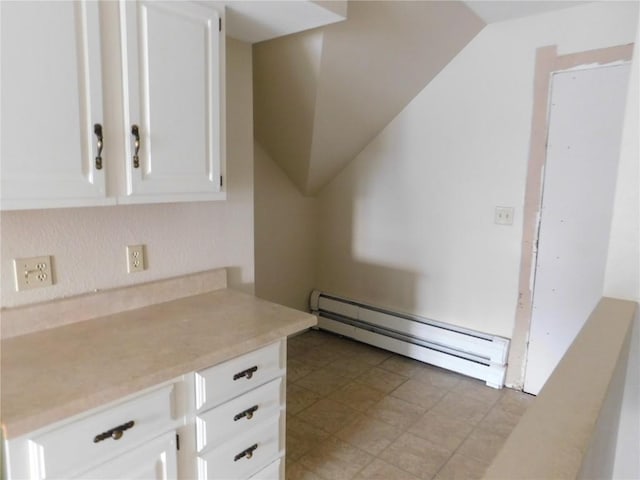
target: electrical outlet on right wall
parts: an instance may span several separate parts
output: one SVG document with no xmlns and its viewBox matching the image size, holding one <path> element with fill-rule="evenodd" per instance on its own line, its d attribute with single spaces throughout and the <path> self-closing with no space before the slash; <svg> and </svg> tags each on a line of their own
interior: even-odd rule
<svg viewBox="0 0 640 480">
<path fill-rule="evenodd" d="M 513 225 L 514 208 L 510 207 L 496 206 L 495 209 L 494 223 L 500 225 Z"/>
</svg>

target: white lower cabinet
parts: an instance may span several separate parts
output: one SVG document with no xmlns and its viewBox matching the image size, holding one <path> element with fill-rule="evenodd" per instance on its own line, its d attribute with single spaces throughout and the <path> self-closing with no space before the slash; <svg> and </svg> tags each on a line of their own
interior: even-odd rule
<svg viewBox="0 0 640 480">
<path fill-rule="evenodd" d="M 176 382 L 149 390 L 143 393 L 57 423 L 7 442 L 6 457 L 7 479 L 32 479 L 91 478 L 98 477 L 103 470 L 97 466 L 117 461 L 118 465 L 110 465 L 103 476 L 108 477 L 108 473 L 120 465 L 121 459 L 130 458 L 127 465 L 156 465 L 158 457 L 157 448 L 150 451 L 139 448 L 149 445 L 151 440 L 165 434 L 173 437 L 173 447 L 168 443 L 162 446 L 166 475 L 157 478 L 176 478 L 175 471 L 176 448 L 175 443 L 175 430 L 183 421 L 183 416 L 174 413 Z M 95 468 L 96 474 L 85 474 Z"/>
<path fill-rule="evenodd" d="M 284 445 L 286 339 L 207 369 L 185 375 L 173 381 L 144 391 L 108 405 L 70 418 L 5 442 L 5 452 L 3 478 L 39 480 L 52 479 L 197 479 L 202 480 L 284 479 Z"/>
<path fill-rule="evenodd" d="M 282 403 L 282 378 L 277 378 L 266 384 L 244 394 L 217 407 L 198 415 L 196 419 L 197 429 L 197 446 L 199 452 L 210 446 L 219 444 L 243 434 L 256 425 L 273 419 L 279 416 Z"/>
<path fill-rule="evenodd" d="M 128 452 L 104 464 L 85 472 L 78 477 L 95 480 L 133 479 L 148 480 L 164 480 L 177 479 L 176 434 L 172 431 L 149 441 L 143 445 Z"/>
<path fill-rule="evenodd" d="M 284 478 L 279 462 L 284 458 L 285 374 L 285 341 L 280 341 L 213 367 L 196 373 L 195 392 L 198 410 L 196 418 L 197 471 L 200 480 L 241 480 L 251 478 Z"/>
<path fill-rule="evenodd" d="M 199 475 L 201 479 L 222 480 L 236 479 L 240 480 L 249 478 L 278 458 L 280 436 L 279 415 L 270 421 L 256 426 L 248 430 L 245 435 L 230 440 L 215 448 L 199 454 Z"/>
</svg>

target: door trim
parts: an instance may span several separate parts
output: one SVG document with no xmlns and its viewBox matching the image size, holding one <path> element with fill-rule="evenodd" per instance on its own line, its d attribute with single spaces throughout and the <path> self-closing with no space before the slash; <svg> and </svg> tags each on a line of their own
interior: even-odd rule
<svg viewBox="0 0 640 480">
<path fill-rule="evenodd" d="M 557 54 L 557 45 L 541 47 L 536 50 L 532 120 L 523 212 L 523 227 L 518 296 L 505 385 L 519 390 L 523 390 L 531 320 L 535 267 L 537 252 L 536 239 L 537 241 L 541 206 L 548 131 L 549 105 L 552 77 L 553 72 L 568 70 L 586 65 L 593 66 L 602 66 L 614 63 L 632 61 L 634 43 L 564 55 Z"/>
</svg>

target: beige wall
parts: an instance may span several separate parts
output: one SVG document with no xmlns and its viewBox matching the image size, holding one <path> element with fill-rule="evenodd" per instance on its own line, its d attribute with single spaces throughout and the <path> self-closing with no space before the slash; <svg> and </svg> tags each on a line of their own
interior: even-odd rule
<svg viewBox="0 0 640 480">
<path fill-rule="evenodd" d="M 328 26 L 324 31 L 321 66 L 315 106 L 312 145 L 310 154 L 308 179 L 304 191 L 308 194 L 316 194 L 352 160 L 407 104 L 427 84 L 481 31 L 486 24 L 461 1 L 440 2 L 390 1 L 356 1 L 349 4 L 347 20 Z"/>
<path fill-rule="evenodd" d="M 637 452 L 640 444 L 640 307 L 637 308 L 630 340 L 629 352 L 627 360 L 627 368 L 622 395 L 622 401 L 617 435 L 616 448 L 612 479 L 640 479 L 640 457 Z"/>
<path fill-rule="evenodd" d="M 324 36 L 322 28 L 255 44 L 253 48 L 255 138 L 274 157 L 296 185 L 306 185 L 309 168 L 308 160 L 311 150 L 314 114 L 318 80 Z"/>
<path fill-rule="evenodd" d="M 252 115 L 252 54 L 250 45 L 227 39 L 227 160 L 228 200 L 224 202 L 211 202 L 3 212 L 0 217 L 1 225 L 0 276 L 1 284 L 0 305 L 8 307 L 195 272 L 218 267 L 230 267 L 229 284 L 252 292 L 254 283 L 253 252 L 253 138 Z M 17 293 L 14 288 L 12 259 L 38 255 L 53 255 L 56 283 L 51 287 Z M 125 245 L 142 243 L 147 246 L 148 268 L 144 273 L 126 274 Z"/>
<path fill-rule="evenodd" d="M 307 312 L 309 292 L 315 287 L 317 253 L 316 248 L 318 232 L 316 199 L 303 196 L 280 168 L 256 142 L 255 150 L 255 262 L 256 294 L 262 298 L 302 310 Z"/>
<path fill-rule="evenodd" d="M 591 314 L 588 320 L 536 399 L 524 414 L 484 475 L 485 479 L 635 479 L 639 475 L 617 475 L 613 458 L 617 456 L 615 440 L 625 377 L 625 368 L 632 359 L 629 355 L 629 342 L 638 306 L 633 302 L 603 297 Z M 638 462 L 638 443 L 625 445 L 626 454 L 632 455 L 626 461 Z M 626 417 L 626 421 L 634 421 L 638 425 L 637 419 Z"/>
<path fill-rule="evenodd" d="M 556 44 L 561 54 L 631 43 L 635 37 L 638 4 L 622 2 L 593 2 L 572 8 L 486 26 L 343 171 L 320 193 L 320 238 L 317 287 L 330 292 L 422 315 L 440 321 L 508 337 L 512 335 L 516 305 L 522 230 L 522 211 L 529 149 L 535 53 L 538 47 Z M 513 227 L 493 224 L 494 207 L 515 206 L 515 221 Z"/>
<path fill-rule="evenodd" d="M 484 26 L 484 22 L 461 2 L 358 1 L 349 3 L 347 20 L 318 29 L 257 44 L 254 48 L 254 58 L 256 138 L 305 195 L 314 195 L 350 161 Z"/>
</svg>

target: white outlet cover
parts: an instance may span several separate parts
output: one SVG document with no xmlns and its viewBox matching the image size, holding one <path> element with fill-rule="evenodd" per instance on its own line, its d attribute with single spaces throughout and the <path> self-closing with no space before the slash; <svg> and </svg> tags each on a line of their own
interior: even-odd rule
<svg viewBox="0 0 640 480">
<path fill-rule="evenodd" d="M 51 265 L 51 256 L 41 256 L 37 257 L 33 257 L 14 259 L 14 268 L 16 291 L 45 287 L 53 285 L 53 274 Z"/>
<path fill-rule="evenodd" d="M 126 247 L 127 257 L 127 269 L 128 273 L 140 272 L 145 270 L 145 264 L 144 245 L 131 245 Z"/>
<path fill-rule="evenodd" d="M 495 209 L 494 223 L 500 225 L 513 225 L 514 207 L 510 207 L 496 206 Z"/>
</svg>

